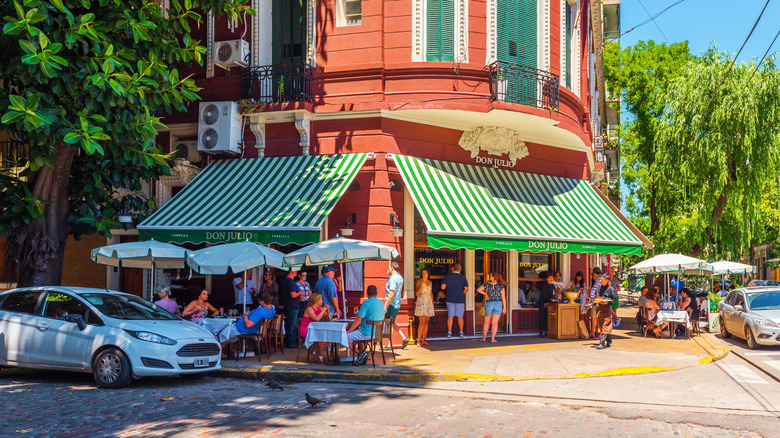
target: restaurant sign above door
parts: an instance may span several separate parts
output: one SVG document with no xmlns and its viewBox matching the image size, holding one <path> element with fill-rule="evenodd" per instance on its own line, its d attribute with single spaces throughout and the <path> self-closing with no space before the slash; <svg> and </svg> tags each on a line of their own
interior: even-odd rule
<svg viewBox="0 0 780 438">
<path fill-rule="evenodd" d="M 264 244 L 274 243 L 284 245 L 295 243 L 302 245 L 320 241 L 320 230 L 185 230 L 151 229 L 139 229 L 139 240 L 148 240 L 153 239 L 158 241 L 181 244 L 186 243 L 209 243 L 213 244 L 246 241 Z"/>
<path fill-rule="evenodd" d="M 471 249 L 498 250 L 509 250 L 539 252 L 584 253 L 618 254 L 637 255 L 641 254 L 641 248 L 635 245 L 612 243 L 582 242 L 570 242 L 537 240 L 505 239 L 473 235 L 469 236 L 441 235 L 428 233 L 428 245 L 433 248 L 447 248 L 456 249 L 460 248 Z"/>
</svg>

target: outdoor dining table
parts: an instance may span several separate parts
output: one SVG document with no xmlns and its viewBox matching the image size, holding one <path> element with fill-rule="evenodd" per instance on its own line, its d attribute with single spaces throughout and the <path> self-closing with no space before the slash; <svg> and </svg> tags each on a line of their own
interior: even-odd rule
<svg viewBox="0 0 780 438">
<path fill-rule="evenodd" d="M 657 319 L 656 324 L 661 325 L 664 323 L 668 323 L 671 325 L 671 329 L 670 333 L 674 336 L 675 330 L 677 324 L 684 324 L 685 327 L 687 327 L 689 322 L 689 316 L 687 310 L 659 310 L 657 314 Z M 690 339 L 690 331 L 688 331 L 688 336 Z"/>
<path fill-rule="evenodd" d="M 348 356 L 349 354 L 349 345 L 347 337 L 347 331 L 349 321 L 312 321 L 309 324 L 304 345 L 308 350 L 315 342 L 325 342 L 331 344 L 341 345 L 347 348 Z M 334 363 L 338 363 L 338 348 L 334 348 Z"/>
<path fill-rule="evenodd" d="M 203 318 L 199 320 L 197 324 L 202 326 L 208 330 L 217 337 L 218 333 L 228 326 L 238 318 L 234 317 L 219 317 L 217 318 Z"/>
</svg>

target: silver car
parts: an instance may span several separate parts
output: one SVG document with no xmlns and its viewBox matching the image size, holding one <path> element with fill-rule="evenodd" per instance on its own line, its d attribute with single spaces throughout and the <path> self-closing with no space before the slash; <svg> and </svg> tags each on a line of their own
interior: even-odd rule
<svg viewBox="0 0 780 438">
<path fill-rule="evenodd" d="M 145 300 L 126 293 L 96 289 L 69 287 L 38 287 L 17 289 L 0 293 L 0 366 L 66 370 L 92 373 L 99 387 L 116 388 L 128 385 L 135 377 L 179 375 L 186 378 L 197 378 L 221 367 L 221 348 L 211 333 L 202 327 L 184 320 Z"/>
<path fill-rule="evenodd" d="M 719 305 L 721 334 L 725 339 L 734 335 L 746 340 L 748 348 L 755 349 L 760 345 L 780 345 L 780 287 L 752 287 L 731 291 Z"/>
</svg>

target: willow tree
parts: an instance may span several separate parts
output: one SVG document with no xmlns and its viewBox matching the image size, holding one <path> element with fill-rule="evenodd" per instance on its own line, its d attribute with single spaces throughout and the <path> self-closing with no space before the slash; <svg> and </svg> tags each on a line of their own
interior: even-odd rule
<svg viewBox="0 0 780 438">
<path fill-rule="evenodd" d="M 780 150 L 780 74 L 771 57 L 757 67 L 755 61 L 733 64 L 730 55 L 711 49 L 698 60 L 687 65 L 659 98 L 664 106 L 663 116 L 659 123 L 655 147 L 656 153 L 653 170 L 663 184 L 659 185 L 658 200 L 673 207 L 661 222 L 667 230 L 665 236 L 677 250 L 698 255 L 705 251 L 712 256 L 729 255 L 733 257 L 742 255 L 763 232 L 762 194 L 768 183 L 777 178 L 778 154 Z"/>
<path fill-rule="evenodd" d="M 123 209 L 141 215 L 154 207 L 154 200 L 146 199 L 141 192 L 143 182 L 169 172 L 169 163 L 153 140 L 162 126 L 160 116 L 175 110 L 185 110 L 185 104 L 198 98 L 194 80 L 179 76 L 177 66 L 202 61 L 205 48 L 190 36 L 191 29 L 205 21 L 203 11 L 226 14 L 236 21 L 247 9 L 246 0 L 168 0 L 168 10 L 151 0 L 25 0 L 0 2 L 0 14 L 5 20 L 0 39 L 3 54 L 0 58 L 0 130 L 5 130 L 10 138 L 30 145 L 29 161 L 21 172 L 0 172 L 0 234 L 8 237 L 11 257 L 18 263 L 20 286 L 58 284 L 61 280 L 63 256 L 68 237 L 98 232 L 107 233 L 119 225 L 114 216 Z"/>
</svg>

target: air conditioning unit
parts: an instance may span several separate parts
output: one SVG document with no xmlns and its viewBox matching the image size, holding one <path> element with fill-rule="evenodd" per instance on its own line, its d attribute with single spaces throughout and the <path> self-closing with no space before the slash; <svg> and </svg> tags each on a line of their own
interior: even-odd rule
<svg viewBox="0 0 780 438">
<path fill-rule="evenodd" d="M 214 46 L 214 52 L 213 57 L 215 65 L 228 69 L 232 67 L 247 67 L 249 59 L 250 53 L 249 43 L 242 39 L 237 40 L 232 40 L 216 42 Z"/>
<path fill-rule="evenodd" d="M 198 151 L 198 145 L 196 141 L 188 141 L 186 142 L 175 142 L 172 147 L 172 152 L 174 153 L 174 157 L 185 160 L 189 161 L 191 163 L 197 163 L 201 161 L 200 155 Z"/>
<path fill-rule="evenodd" d="M 239 154 L 241 149 L 241 118 L 237 102 L 225 101 L 223 102 L 200 102 L 199 107 L 198 130 L 197 150 L 208 154 L 228 153 Z"/>
</svg>

